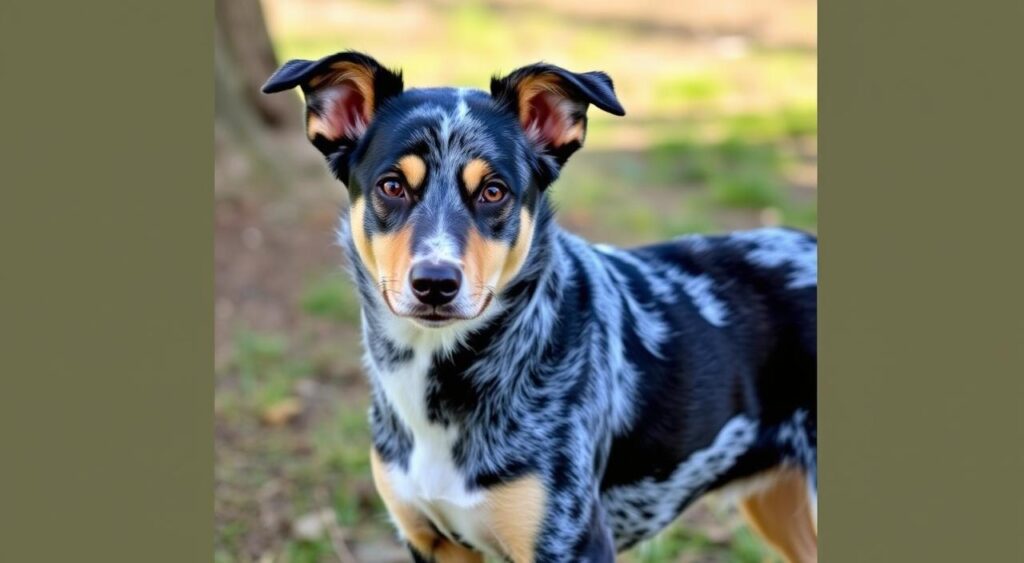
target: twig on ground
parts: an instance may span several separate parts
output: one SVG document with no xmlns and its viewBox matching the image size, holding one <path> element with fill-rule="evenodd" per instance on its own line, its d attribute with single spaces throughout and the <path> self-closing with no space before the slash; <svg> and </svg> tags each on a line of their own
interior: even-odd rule
<svg viewBox="0 0 1024 563">
<path fill-rule="evenodd" d="M 334 552 L 340 563 L 360 563 L 354 555 L 345 542 L 345 531 L 338 525 L 334 510 L 325 510 L 320 512 L 321 523 L 325 526 Z M 327 502 L 329 496 L 324 490 L 320 489 L 317 493 L 318 500 L 325 506 L 330 506 Z"/>
</svg>

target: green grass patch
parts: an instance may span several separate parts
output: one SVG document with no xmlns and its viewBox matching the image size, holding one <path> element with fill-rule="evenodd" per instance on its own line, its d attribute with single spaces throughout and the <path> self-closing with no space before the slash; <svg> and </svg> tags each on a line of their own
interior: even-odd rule
<svg viewBox="0 0 1024 563">
<path fill-rule="evenodd" d="M 706 185 L 713 202 L 724 207 L 749 208 L 761 208 L 781 205 L 785 200 L 783 169 L 785 161 L 778 146 L 763 142 L 753 142 L 742 136 L 731 136 L 718 143 L 707 143 L 685 138 L 672 139 L 653 146 L 651 153 L 652 166 L 656 171 L 652 176 L 663 177 L 667 183 L 697 184 Z"/>
<path fill-rule="evenodd" d="M 719 168 L 717 155 L 713 147 L 685 138 L 659 143 L 653 147 L 651 154 L 652 176 L 669 182 L 704 183 L 711 179 Z"/>
<path fill-rule="evenodd" d="M 781 559 L 766 547 L 762 540 L 756 536 L 747 526 L 741 526 L 734 534 L 731 541 L 731 552 L 728 560 L 732 563 L 781 563 Z"/>
<path fill-rule="evenodd" d="M 639 563 L 658 563 L 676 560 L 685 551 L 692 549 L 700 550 L 703 545 L 707 543 L 703 536 L 691 532 L 677 524 L 670 527 L 651 539 L 641 544 L 634 550 L 635 560 Z"/>
<path fill-rule="evenodd" d="M 263 409 L 290 396 L 295 380 L 312 374 L 312 366 L 308 361 L 292 359 L 288 355 L 288 340 L 281 335 L 261 333 L 243 329 L 236 334 L 234 362 L 239 374 L 239 379 L 243 402 L 248 406 Z"/>
<path fill-rule="evenodd" d="M 334 559 L 333 548 L 327 538 L 315 541 L 293 541 L 289 543 L 286 549 L 288 563 L 319 563 Z"/>
<path fill-rule="evenodd" d="M 710 193 L 715 202 L 726 207 L 747 208 L 764 208 L 776 205 L 782 200 L 782 188 L 775 178 L 763 175 L 760 171 L 748 169 L 740 169 L 722 175 L 713 179 L 710 183 Z"/>
<path fill-rule="evenodd" d="M 817 135 L 817 109 L 815 105 L 804 105 L 800 106 L 788 106 L 779 111 L 784 124 L 784 129 L 787 134 L 792 136 Z"/>
<path fill-rule="evenodd" d="M 817 115 L 816 106 L 808 105 L 793 105 L 783 107 L 773 112 L 743 113 L 730 116 L 723 118 L 726 132 L 730 137 L 742 139 L 749 141 L 775 141 L 790 137 L 796 137 L 817 134 Z"/>
<path fill-rule="evenodd" d="M 718 100 L 728 91 L 728 85 L 720 76 L 710 73 L 694 73 L 663 77 L 657 80 L 653 86 L 653 103 L 655 109 L 668 109 L 684 107 L 694 104 L 709 104 Z"/>
<path fill-rule="evenodd" d="M 301 308 L 310 315 L 350 323 L 357 323 L 360 318 L 360 306 L 356 289 L 343 273 L 337 272 L 321 276 L 306 285 L 301 297 Z"/>
<path fill-rule="evenodd" d="M 789 205 L 783 208 L 782 215 L 784 224 L 813 232 L 817 230 L 817 206 L 814 202 L 810 204 L 796 205 Z"/>
<path fill-rule="evenodd" d="M 346 526 L 356 525 L 371 517 L 362 510 L 359 483 L 365 484 L 371 474 L 369 457 L 370 435 L 365 405 L 340 404 L 330 417 L 313 430 L 312 440 L 314 464 L 323 472 L 330 475 L 330 481 L 338 485 L 332 492 L 332 504 L 340 523 Z"/>
</svg>

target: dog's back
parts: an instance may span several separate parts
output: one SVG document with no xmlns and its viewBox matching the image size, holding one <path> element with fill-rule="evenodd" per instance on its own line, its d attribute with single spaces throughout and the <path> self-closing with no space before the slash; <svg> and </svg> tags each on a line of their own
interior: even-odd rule
<svg viewBox="0 0 1024 563">
<path fill-rule="evenodd" d="M 786 467 L 803 473 L 812 498 L 816 490 L 816 239 L 810 235 L 789 229 L 761 229 L 720 236 L 692 236 L 626 251 L 599 246 L 606 260 L 620 275 L 640 304 L 661 314 L 671 333 L 654 355 L 635 342 L 629 353 L 640 370 L 635 398 L 638 417 L 613 439 L 601 486 L 619 550 L 658 531 L 702 492 Z M 642 339 L 643 326 L 626 332 Z"/>
</svg>

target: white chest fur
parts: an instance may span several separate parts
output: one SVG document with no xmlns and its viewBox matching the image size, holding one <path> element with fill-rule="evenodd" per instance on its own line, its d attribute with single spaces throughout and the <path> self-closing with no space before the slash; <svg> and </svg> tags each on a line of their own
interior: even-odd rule
<svg viewBox="0 0 1024 563">
<path fill-rule="evenodd" d="M 458 430 L 453 424 L 446 427 L 429 421 L 426 407 L 427 377 L 432 354 L 418 349 L 412 360 L 402 364 L 399 369 L 378 375 L 385 396 L 399 418 L 412 434 L 414 444 L 406 470 L 394 464 L 386 468 L 397 499 L 414 507 L 431 520 L 438 529 L 450 536 L 456 535 L 477 548 L 499 556 L 482 514 L 486 498 L 482 491 L 468 491 L 465 477 L 456 469 L 451 452 L 458 435 Z"/>
</svg>

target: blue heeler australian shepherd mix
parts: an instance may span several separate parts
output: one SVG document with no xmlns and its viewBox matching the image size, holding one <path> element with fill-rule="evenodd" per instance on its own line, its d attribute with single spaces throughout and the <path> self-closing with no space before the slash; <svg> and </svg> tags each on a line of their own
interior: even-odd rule
<svg viewBox="0 0 1024 563">
<path fill-rule="evenodd" d="M 763 229 L 718 236 L 692 236 L 630 250 L 590 244 L 557 226 L 546 192 L 569 157 L 584 144 L 589 106 L 624 116 L 610 78 L 602 72 L 574 73 L 550 64 L 535 64 L 491 80 L 490 91 L 450 88 L 404 89 L 401 75 L 356 52 L 342 52 L 316 61 L 290 60 L 263 87 L 268 94 L 300 86 L 306 98 L 306 133 L 350 195 L 350 211 L 339 232 L 361 294 L 365 364 L 372 386 L 372 477 L 414 561 L 482 561 L 485 556 L 512 561 L 614 561 L 615 554 L 658 532 L 705 492 L 728 487 L 741 496 L 741 507 L 755 529 L 790 561 L 816 561 L 816 336 L 817 242 L 813 236 L 788 229 Z"/>
</svg>

